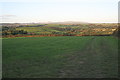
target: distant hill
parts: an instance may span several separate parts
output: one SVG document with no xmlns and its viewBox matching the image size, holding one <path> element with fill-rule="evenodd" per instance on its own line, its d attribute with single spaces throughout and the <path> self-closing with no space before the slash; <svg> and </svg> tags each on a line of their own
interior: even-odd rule
<svg viewBox="0 0 120 80">
<path fill-rule="evenodd" d="M 82 22 L 70 21 L 67 21 L 63 22 L 55 22 L 53 23 L 60 24 L 89 24 L 86 22 Z"/>
<path fill-rule="evenodd" d="M 89 24 L 87 22 L 83 22 L 75 21 L 65 21 L 63 22 L 45 22 L 45 24 Z M 41 23 L 41 22 L 40 21 L 40 23 Z M 44 22 L 43 23 L 44 25 Z"/>
</svg>

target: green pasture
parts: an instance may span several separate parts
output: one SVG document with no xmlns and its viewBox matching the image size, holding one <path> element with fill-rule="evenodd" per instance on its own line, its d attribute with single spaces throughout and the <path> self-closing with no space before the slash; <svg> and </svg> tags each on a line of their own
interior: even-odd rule
<svg viewBox="0 0 120 80">
<path fill-rule="evenodd" d="M 114 37 L 110 36 L 85 36 L 81 37 L 73 36 L 64 36 L 60 37 L 35 37 L 7 38 L 3 38 L 2 41 L 2 45 L 3 71 L 3 78 L 117 78 L 118 76 L 118 39 Z"/>
</svg>

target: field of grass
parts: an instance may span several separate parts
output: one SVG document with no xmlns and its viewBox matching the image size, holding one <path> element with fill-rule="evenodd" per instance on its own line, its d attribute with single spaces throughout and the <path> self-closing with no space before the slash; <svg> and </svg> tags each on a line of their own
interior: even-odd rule
<svg viewBox="0 0 120 80">
<path fill-rule="evenodd" d="M 32 37 L 12 38 L 3 38 L 3 52 L 2 56 L 3 60 L 3 78 L 117 78 L 118 76 L 118 47 L 117 38 L 116 38 L 109 36 L 100 37 L 96 36 L 85 36 L 81 37 L 73 36 L 63 36 L 61 37 Z"/>
<path fill-rule="evenodd" d="M 60 32 L 60 31 L 52 29 L 45 27 L 21 27 L 19 28 L 15 28 L 18 30 L 24 30 L 31 33 L 37 33 L 35 34 L 45 33 L 50 34 L 54 31 L 55 32 Z"/>
</svg>

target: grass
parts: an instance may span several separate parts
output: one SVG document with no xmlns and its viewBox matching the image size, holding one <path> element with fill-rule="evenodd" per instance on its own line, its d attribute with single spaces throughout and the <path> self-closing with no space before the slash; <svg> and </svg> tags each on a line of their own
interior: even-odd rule
<svg viewBox="0 0 120 80">
<path fill-rule="evenodd" d="M 45 27 L 18 27 L 20 28 L 16 28 L 16 30 L 22 30 L 32 33 L 39 33 L 37 34 L 44 33 L 48 33 L 49 34 L 53 32 L 53 31 L 56 32 L 60 32 L 57 30 L 52 29 Z"/>
<path fill-rule="evenodd" d="M 117 58 L 118 56 L 117 39 L 109 36 L 104 37 L 90 36 L 85 37 L 69 36 L 65 36 L 63 37 L 36 37 L 16 38 L 11 38 L 3 39 L 3 65 L 3 77 L 6 78 L 109 78 L 113 78 L 118 76 L 117 72 L 118 70 Z"/>
</svg>

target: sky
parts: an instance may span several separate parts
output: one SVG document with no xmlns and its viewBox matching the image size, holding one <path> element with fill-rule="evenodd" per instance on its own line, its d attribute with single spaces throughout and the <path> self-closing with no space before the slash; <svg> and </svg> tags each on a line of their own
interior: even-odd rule
<svg viewBox="0 0 120 80">
<path fill-rule="evenodd" d="M 0 3 L 0 23 L 27 23 L 36 22 L 34 23 L 43 22 L 56 22 L 73 21 L 81 22 L 98 23 L 117 23 L 118 21 L 118 1 L 120 0 L 1 0 Z"/>
</svg>

